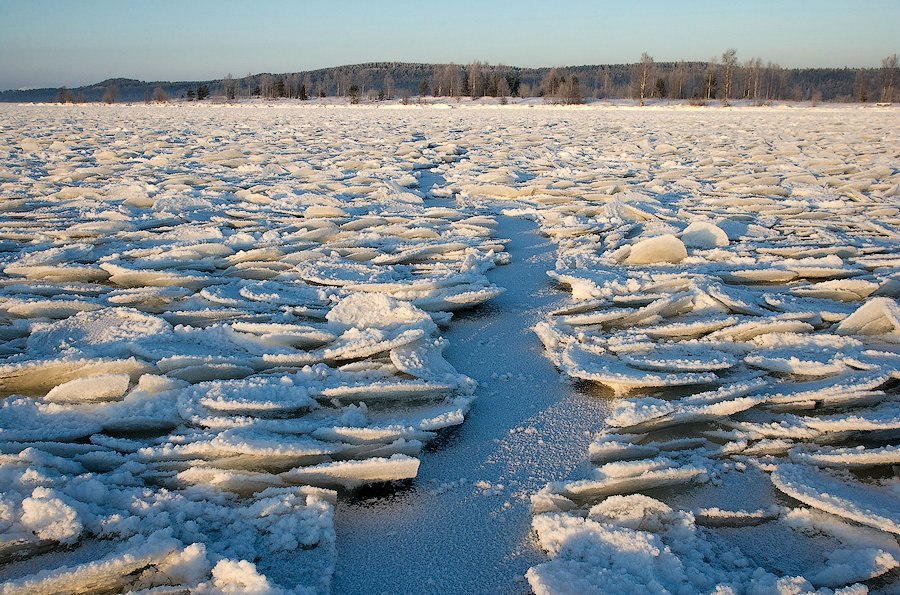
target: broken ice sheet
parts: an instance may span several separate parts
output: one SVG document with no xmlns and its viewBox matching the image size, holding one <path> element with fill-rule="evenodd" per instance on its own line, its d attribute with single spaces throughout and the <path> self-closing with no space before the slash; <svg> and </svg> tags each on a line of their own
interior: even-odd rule
<svg viewBox="0 0 900 595">
<path fill-rule="evenodd" d="M 133 105 L 127 130 L 117 124 L 120 113 L 97 111 L 84 115 L 76 129 L 63 112 L 3 111 L 15 128 L 3 141 L 25 146 L 39 133 L 45 142 L 7 156 L 15 176 L 0 214 L 0 266 L 10 278 L 0 290 L 0 453 L 3 499 L 0 526 L 6 591 L 91 588 L 101 583 L 113 590 L 169 589 L 229 590 L 280 588 L 328 592 L 334 564 L 333 492 L 309 486 L 347 487 L 415 478 L 422 446 L 444 428 L 462 424 L 474 398 L 475 384 L 444 359 L 439 327 L 452 321 L 451 311 L 475 306 L 501 294 L 484 273 L 508 260 L 493 215 L 466 210 L 428 207 L 409 168 L 430 166 L 431 157 L 385 148 L 404 134 L 385 122 L 373 123 L 349 146 L 325 135 L 321 153 L 296 143 L 272 153 L 270 140 L 340 131 L 347 123 L 321 112 L 321 127 L 297 120 L 288 132 L 265 116 L 252 126 L 259 136 L 248 140 L 244 118 L 209 119 L 200 113 L 155 113 Z M 158 135 L 159 126 L 181 131 L 182 138 Z M 445 154 L 451 162 L 460 153 L 447 142 Z"/>
<path fill-rule="evenodd" d="M 764 565 L 757 569 L 738 553 L 725 560 L 714 530 L 777 536 L 784 515 L 770 512 L 776 503 L 818 505 L 833 523 L 867 523 L 890 542 L 890 510 L 875 512 L 897 490 L 892 481 L 896 442 L 897 321 L 896 198 L 890 191 L 898 177 L 887 155 L 898 140 L 895 132 L 856 155 L 840 151 L 844 126 L 865 135 L 866 118 L 839 119 L 819 113 L 791 120 L 800 127 L 787 131 L 767 117 L 754 118 L 753 129 L 720 119 L 672 113 L 664 126 L 636 115 L 617 122 L 614 132 L 601 123 L 594 129 L 613 135 L 616 147 L 573 125 L 562 130 L 546 127 L 547 141 L 598 149 L 591 156 L 570 154 L 564 168 L 555 161 L 519 158 L 523 169 L 534 175 L 524 184 L 511 177 L 488 188 L 488 167 L 451 167 L 446 176 L 466 200 L 485 205 L 498 200 L 535 218 L 556 247 L 556 270 L 550 274 L 572 297 L 534 327 L 551 361 L 567 376 L 614 389 L 613 411 L 589 448 L 595 472 L 550 484 L 532 497 L 538 539 L 553 559 L 528 571 L 535 592 L 710 591 L 716 588 L 766 592 L 848 588 L 862 590 L 896 566 L 897 550 L 850 541 L 847 532 L 826 545 L 810 532 L 797 559 L 827 547 L 835 552 L 807 569 L 781 573 Z M 691 529 L 710 554 L 703 561 L 677 553 L 686 532 L 669 535 L 655 512 L 633 513 L 645 534 L 632 534 L 587 511 L 637 490 L 662 498 L 659 506 L 682 519 L 682 529 L 700 519 L 707 526 Z M 747 497 L 760 505 L 753 509 L 726 505 L 736 475 L 767 474 L 792 494 L 776 493 L 769 481 L 756 481 Z M 697 493 L 710 493 L 694 518 L 668 501 L 688 502 Z M 634 479 L 609 472 L 621 468 L 644 469 Z M 684 141 L 678 134 L 702 135 L 703 148 Z M 854 172 L 881 189 L 859 190 Z M 839 509 L 856 511 L 848 522 L 833 516 Z M 822 136 L 807 143 L 811 125 Z M 877 161 L 878 174 L 860 162 Z M 663 146 L 664 164 L 651 148 Z M 696 468 L 703 486 L 688 478 Z M 629 506 L 641 511 L 636 493 Z M 891 222 L 877 221 L 883 208 Z M 667 479 L 680 487 L 664 488 Z"/>
<path fill-rule="evenodd" d="M 137 561 L 154 528 L 174 525 L 182 532 L 153 552 L 197 573 L 143 574 L 130 590 L 165 584 L 237 590 L 279 585 L 325 591 L 333 560 L 323 503 L 287 501 L 288 518 L 308 506 L 324 540 L 284 542 L 300 579 L 285 572 L 265 531 L 285 521 L 256 517 L 282 505 L 254 493 L 281 482 L 292 457 L 327 468 L 297 474 L 297 481 L 358 479 L 354 464 L 407 455 L 441 429 L 462 423 L 472 403 L 472 384 L 443 364 L 438 326 L 453 322 L 450 313 L 499 295 L 484 273 L 509 258 L 494 215 L 504 209 L 535 218 L 556 247 L 556 280 L 573 296 L 542 323 L 539 334 L 557 365 L 568 351 L 583 365 L 571 369 L 653 381 L 621 391 L 629 399 L 590 447 L 597 463 L 667 459 L 659 480 L 699 468 L 708 481 L 661 485 L 643 499 L 576 504 L 559 493 L 542 493 L 546 510 L 573 512 L 538 526 L 540 542 L 557 558 L 529 574 L 534 589 L 589 591 L 603 572 L 618 590 L 664 586 L 671 590 L 804 591 L 875 586 L 897 557 L 893 535 L 782 498 L 777 520 L 770 517 L 774 490 L 766 474 L 784 462 L 858 474 L 838 478 L 863 494 L 888 479 L 896 433 L 891 420 L 898 366 L 891 317 L 897 298 L 897 127 L 895 111 L 854 109 L 644 110 L 467 110 L 450 119 L 427 108 L 388 114 L 376 109 L 342 110 L 246 110 L 196 105 L 189 111 L 174 107 L 5 106 L 3 197 L 0 219 L 0 263 L 10 279 L 0 295 L 0 390 L 5 396 L 3 451 L 3 465 L 31 467 L 36 482 L 14 490 L 35 510 L 57 510 L 57 517 L 28 516 L 42 535 L 81 540 L 69 551 L 30 531 L 40 557 L 4 567 L 3 580 L 33 579 L 43 563 L 50 573 L 131 553 Z M 812 541 L 775 540 L 772 547 L 810 565 L 783 573 L 731 548 L 749 533 L 770 531 L 777 536 L 801 534 Z M 157 340 L 107 341 L 70 322 L 73 318 L 127 328 L 141 319 L 159 330 Z M 352 294 L 378 294 L 419 308 L 392 327 L 405 309 L 385 300 L 349 299 L 359 316 L 327 317 Z M 436 163 L 447 184 L 416 191 L 414 169 Z M 728 500 L 736 476 L 762 476 L 738 503 Z M 171 501 L 165 513 L 145 515 L 120 502 Z M 119 531 L 104 552 L 90 552 L 97 527 Z M 607 468 L 599 483 L 626 490 L 632 478 Z M 684 374 L 716 379 L 711 384 L 651 385 L 662 376 L 682 382 Z M 208 533 L 207 525 L 254 537 L 245 545 Z M 456 208 L 428 208 L 432 196 L 457 197 Z M 271 469 L 253 467 L 264 453 L 281 453 Z M 103 494 L 112 504 L 96 511 L 90 494 Z M 253 519 L 254 529 L 226 524 L 233 518 Z M 259 499 L 266 502 L 246 515 L 234 511 Z M 744 532 L 728 543 L 719 539 L 723 531 Z M 150 455 L 183 452 L 182 461 Z M 711 501 L 689 502 L 702 489 Z M 399 459 L 407 477 L 415 461 Z M 108 390 L 95 379 L 115 376 Z M 819 475 L 801 485 L 823 486 Z M 115 123 L 124 111 L 132 126 Z M 428 139 L 409 145 L 414 132 Z"/>
</svg>

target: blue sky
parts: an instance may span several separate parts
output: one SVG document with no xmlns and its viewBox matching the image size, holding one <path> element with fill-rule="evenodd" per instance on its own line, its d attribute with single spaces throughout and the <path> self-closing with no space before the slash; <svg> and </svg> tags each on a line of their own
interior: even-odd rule
<svg viewBox="0 0 900 595">
<path fill-rule="evenodd" d="M 226 0 L 0 0 L 0 89 L 87 84 L 115 76 L 151 80 L 190 80 L 218 78 L 229 72 L 237 76 L 261 72 L 284 72 L 371 61 L 469 62 L 473 60 L 527 66 L 635 62 L 645 50 L 659 61 L 707 59 L 733 46 L 742 60 L 755 55 L 787 66 L 878 66 L 882 57 L 900 50 L 900 0 L 748 0 L 612 1 L 598 0 L 499 0 L 381 0 L 262 0 L 241 2 Z"/>
</svg>

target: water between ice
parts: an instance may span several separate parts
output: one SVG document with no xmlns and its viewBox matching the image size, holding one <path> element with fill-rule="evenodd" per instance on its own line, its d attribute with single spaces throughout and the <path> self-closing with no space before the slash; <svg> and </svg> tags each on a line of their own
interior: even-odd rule
<svg viewBox="0 0 900 595">
<path fill-rule="evenodd" d="M 529 567 L 546 559 L 531 538 L 529 496 L 552 480 L 567 478 L 589 467 L 586 461 L 587 444 L 609 409 L 606 401 L 580 392 L 568 383 L 561 383 L 559 373 L 546 358 L 532 327 L 565 298 L 565 293 L 554 288 L 546 272 L 554 265 L 554 245 L 537 234 L 534 221 L 503 216 L 498 218 L 497 237 L 512 238 L 508 248 L 512 262 L 489 273 L 491 281 L 507 289 L 506 293 L 475 310 L 458 313 L 443 334 L 451 342 L 444 355 L 457 369 L 478 381 L 477 401 L 462 426 L 430 445 L 422 455 L 418 478 L 409 486 L 352 495 L 340 500 L 336 510 L 337 566 L 333 584 L 334 593 L 427 593 L 518 592 L 529 591 L 523 575 Z"/>
</svg>

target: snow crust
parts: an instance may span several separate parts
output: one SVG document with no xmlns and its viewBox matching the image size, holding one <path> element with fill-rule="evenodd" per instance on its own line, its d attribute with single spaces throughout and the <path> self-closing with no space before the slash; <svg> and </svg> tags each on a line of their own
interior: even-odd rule
<svg viewBox="0 0 900 595">
<path fill-rule="evenodd" d="M 487 280 L 486 272 L 508 260 L 492 214 L 426 205 L 417 172 L 458 152 L 403 133 L 389 120 L 363 126 L 351 146 L 343 143 L 347 122 L 337 114 L 322 113 L 309 120 L 262 112 L 231 113 L 223 120 L 215 106 L 190 112 L 123 106 L 72 113 L 63 108 L 2 107 L 0 237 L 0 393 L 0 559 L 4 592 L 121 591 L 240 593 L 329 592 L 336 553 L 333 519 L 336 490 L 416 479 L 422 447 L 444 429 L 464 423 L 477 385 L 443 358 L 441 327 L 452 322 L 452 312 L 486 302 L 504 291 Z"/>
<path fill-rule="evenodd" d="M 416 478 L 423 447 L 443 430 L 464 423 L 478 387 L 444 358 L 441 331 L 459 310 L 485 303 L 502 292 L 486 274 L 512 257 L 495 233 L 498 216 L 532 216 L 556 249 L 555 281 L 572 296 L 534 328 L 560 372 L 614 402 L 586 454 L 594 469 L 550 482 L 531 497 L 537 541 L 550 557 L 527 572 L 535 593 L 595 592 L 854 593 L 897 587 L 897 462 L 900 305 L 898 126 L 896 110 L 672 110 L 492 109 L 478 110 L 277 109 L 181 106 L 4 106 L 0 135 L 0 394 L 0 590 L 11 593 L 72 591 L 329 592 L 336 554 L 333 515 L 338 490 Z M 438 187 L 418 188 L 427 169 Z M 789 553 L 775 560 L 771 544 Z"/>
<path fill-rule="evenodd" d="M 514 143 L 503 159 L 515 174 L 501 182 L 487 177 L 492 168 L 488 149 L 470 156 L 471 165 L 449 167 L 446 176 L 464 201 L 534 218 L 556 247 L 556 269 L 549 274 L 572 298 L 534 327 L 552 362 L 590 394 L 613 399 L 611 413 L 588 450 L 595 469 L 548 485 L 531 496 L 534 532 L 551 560 L 531 568 L 527 578 L 535 593 L 790 593 L 896 591 L 896 450 L 898 433 L 900 354 L 897 349 L 900 205 L 896 196 L 897 111 L 877 115 L 847 111 L 838 113 L 652 114 L 616 113 L 616 122 L 587 114 L 566 123 L 523 125 L 544 135 L 540 144 Z"/>
</svg>

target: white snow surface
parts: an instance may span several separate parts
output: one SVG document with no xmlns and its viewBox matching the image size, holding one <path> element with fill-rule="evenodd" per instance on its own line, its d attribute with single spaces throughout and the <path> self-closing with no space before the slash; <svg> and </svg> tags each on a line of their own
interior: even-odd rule
<svg viewBox="0 0 900 595">
<path fill-rule="evenodd" d="M 177 104 L 168 106 L 0 106 L 0 548 L 0 592 L 106 591 L 327 593 L 338 556 L 333 520 L 337 491 L 416 480 L 424 445 L 468 416 L 479 387 L 444 355 L 454 314 L 502 294 L 487 273 L 517 257 L 496 232 L 501 217 L 532 217 L 556 254 L 552 279 L 571 295 L 534 328 L 550 359 L 577 389 L 614 402 L 584 458 L 587 468 L 515 497 L 531 502 L 536 543 L 550 557 L 526 572 L 535 593 L 669 592 L 798 593 L 892 591 L 898 588 L 898 464 L 900 352 L 900 170 L 900 117 L 896 109 L 815 108 L 665 109 L 490 107 L 434 110 Z M 574 440 L 560 430 L 552 443 L 528 441 L 532 462 Z M 478 497 L 504 495 L 504 482 L 476 483 Z M 440 187 L 419 190 L 420 169 L 440 175 Z"/>
<path fill-rule="evenodd" d="M 415 479 L 423 446 L 441 430 L 463 423 L 477 385 L 444 359 L 440 325 L 451 323 L 452 311 L 477 305 L 502 293 L 484 274 L 507 259 L 503 239 L 494 236 L 495 218 L 466 209 L 433 208 L 424 203 L 414 171 L 442 161 L 442 149 L 398 131 L 389 119 L 362 129 L 350 146 L 341 144 L 347 123 L 341 115 L 322 111 L 310 119 L 266 112 L 124 106 L 73 112 L 61 107 L 2 107 L 0 235 L 0 342 L 0 475 L 3 578 L 6 591 L 90 590 L 101 584 L 110 590 L 181 588 L 210 592 L 329 592 L 335 563 L 334 490 Z"/>
<path fill-rule="evenodd" d="M 534 218 L 556 247 L 556 270 L 550 276 L 571 291 L 571 299 L 534 328 L 549 357 L 568 377 L 597 385 L 602 395 L 618 399 L 587 453 L 597 466 L 592 473 L 550 483 L 532 496 L 534 531 L 552 561 L 532 567 L 527 577 L 534 592 L 786 592 L 896 590 L 897 550 L 887 546 L 897 529 L 895 459 L 898 433 L 900 353 L 897 348 L 900 205 L 896 198 L 898 133 L 896 109 L 878 114 L 852 110 L 781 113 L 684 113 L 660 111 L 644 115 L 620 111 L 618 123 L 588 113 L 555 126 L 532 125 L 547 136 L 540 145 L 514 142 L 504 158 L 516 174 L 504 188 L 483 184 L 491 155 L 487 148 L 444 174 L 466 204 L 484 204 Z M 850 529 L 823 537 L 790 520 L 810 505 L 836 524 L 885 534 L 878 542 L 849 539 Z M 760 538 L 798 543 L 789 563 L 772 560 L 755 543 Z M 596 512 L 621 498 L 629 521 Z M 848 152 L 848 139 L 867 139 Z"/>
</svg>

